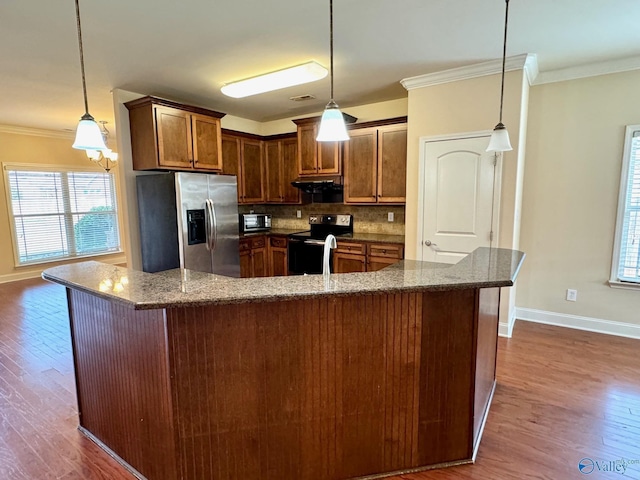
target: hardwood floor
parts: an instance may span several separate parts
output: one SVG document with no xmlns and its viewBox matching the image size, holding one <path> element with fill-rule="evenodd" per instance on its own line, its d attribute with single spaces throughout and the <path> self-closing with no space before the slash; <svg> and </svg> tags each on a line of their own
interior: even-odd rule
<svg viewBox="0 0 640 480">
<path fill-rule="evenodd" d="M 517 322 L 513 340 L 499 339 L 498 384 L 475 465 L 390 477 L 397 480 L 427 480 L 462 479 L 485 480 L 516 479 L 563 479 L 584 478 L 577 467 L 581 459 L 588 458 L 598 462 L 589 478 L 616 478 L 640 480 L 640 341 L 527 323 Z M 132 475 L 77 431 L 77 413 L 65 294 L 63 287 L 37 280 L 0 284 L 0 460 L 0 480 L 43 479 L 134 479 Z M 639 461 L 626 466 L 624 474 L 603 470 L 622 459 Z"/>
</svg>

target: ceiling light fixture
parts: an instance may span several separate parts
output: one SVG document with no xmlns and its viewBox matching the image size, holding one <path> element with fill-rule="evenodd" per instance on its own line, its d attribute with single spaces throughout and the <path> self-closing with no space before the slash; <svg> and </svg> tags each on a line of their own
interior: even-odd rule
<svg viewBox="0 0 640 480">
<path fill-rule="evenodd" d="M 325 78 L 328 72 L 326 68 L 314 61 L 311 61 L 306 63 L 273 72 L 242 80 L 224 85 L 221 89 L 222 93 L 233 98 L 240 98 L 311 82 Z"/>
<path fill-rule="evenodd" d="M 346 129 L 344 118 L 338 106 L 334 100 L 334 70 L 333 66 L 334 62 L 333 47 L 333 0 L 330 0 L 330 100 L 325 109 L 322 116 L 321 121 L 316 139 L 318 141 L 340 141 L 349 140 L 349 136 Z"/>
<path fill-rule="evenodd" d="M 113 152 L 110 148 L 106 147 L 100 150 L 90 149 L 85 150 L 87 157 L 101 167 L 108 173 L 118 160 L 118 152 Z M 107 121 L 99 121 L 102 126 L 101 134 L 105 145 L 107 143 L 109 132 L 106 127 Z"/>
<path fill-rule="evenodd" d="M 81 28 L 79 5 L 79 0 L 75 0 L 77 27 L 83 90 L 85 110 L 85 114 L 81 118 L 76 131 L 76 135 L 74 143 L 72 147 L 77 149 L 92 150 L 102 150 L 107 148 L 102 135 L 100 129 L 93 116 L 89 115 L 88 108 L 87 92 L 86 85 Z"/>
<path fill-rule="evenodd" d="M 511 151 L 512 147 L 510 143 L 508 131 L 502 122 L 503 110 L 504 89 L 506 56 L 507 34 L 509 7 L 509 0 L 505 0 L 506 5 L 505 22 L 503 47 L 502 68 L 501 90 L 500 99 L 500 112 L 499 123 L 495 126 L 491 136 L 487 151 L 494 151 L 498 152 Z"/>
</svg>

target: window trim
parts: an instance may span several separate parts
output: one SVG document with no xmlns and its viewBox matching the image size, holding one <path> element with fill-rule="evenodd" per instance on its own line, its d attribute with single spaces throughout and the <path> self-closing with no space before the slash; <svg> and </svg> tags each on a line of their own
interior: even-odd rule
<svg viewBox="0 0 640 480">
<path fill-rule="evenodd" d="M 620 261 L 621 246 L 622 234 L 625 210 L 627 193 L 629 185 L 629 171 L 631 164 L 631 153 L 633 137 L 633 132 L 640 132 L 640 125 L 627 125 L 625 132 L 625 138 L 620 179 L 618 201 L 613 249 L 610 278 L 608 283 L 610 287 L 631 290 L 640 290 L 640 282 L 621 281 L 618 277 L 618 269 Z"/>
<path fill-rule="evenodd" d="M 14 268 L 18 269 L 27 268 L 37 265 L 65 262 L 65 261 L 120 254 L 124 253 L 122 234 L 119 199 L 117 194 L 118 190 L 118 178 L 113 171 L 107 173 L 113 177 L 113 185 L 116 203 L 115 204 L 115 212 L 118 225 L 120 245 L 117 250 L 60 257 L 50 259 L 36 260 L 25 262 L 20 262 L 19 255 L 18 240 L 12 208 L 11 191 L 8 171 L 32 171 L 45 172 L 104 173 L 103 169 L 95 167 L 91 164 L 83 166 L 41 164 L 14 162 L 2 162 L 2 173 L 4 181 L 5 193 L 5 199 L 8 219 L 10 226 L 14 264 Z"/>
</svg>

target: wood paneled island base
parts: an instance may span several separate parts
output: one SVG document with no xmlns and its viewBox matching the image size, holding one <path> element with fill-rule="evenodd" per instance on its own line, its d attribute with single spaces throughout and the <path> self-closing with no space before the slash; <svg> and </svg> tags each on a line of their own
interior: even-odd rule
<svg viewBox="0 0 640 480">
<path fill-rule="evenodd" d="M 518 251 L 480 248 L 454 266 L 406 260 L 374 273 L 362 273 L 243 279 L 179 270 L 151 274 L 90 262 L 51 268 L 42 277 L 66 286 L 68 301 L 81 430 L 141 478 L 152 480 L 272 479 L 277 480 L 334 480 L 378 477 L 473 461 L 494 391 L 500 288 L 513 285 L 525 255 Z M 116 292 L 103 288 L 115 277 L 121 286 Z"/>
<path fill-rule="evenodd" d="M 69 290 L 69 298 L 81 425 L 145 478 L 153 479 L 343 479 L 381 475 L 471 461 L 494 388 L 499 288 L 319 298 L 306 300 L 147 310 L 134 310 L 77 290 Z"/>
</svg>

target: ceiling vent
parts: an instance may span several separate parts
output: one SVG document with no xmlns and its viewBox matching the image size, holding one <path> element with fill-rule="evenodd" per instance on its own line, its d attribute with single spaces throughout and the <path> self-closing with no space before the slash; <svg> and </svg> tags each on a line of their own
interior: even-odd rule
<svg viewBox="0 0 640 480">
<path fill-rule="evenodd" d="M 300 101 L 304 101 L 313 99 L 317 98 L 314 95 L 310 94 L 305 94 L 303 95 L 302 95 L 290 97 L 290 100 L 298 102 Z"/>
</svg>

